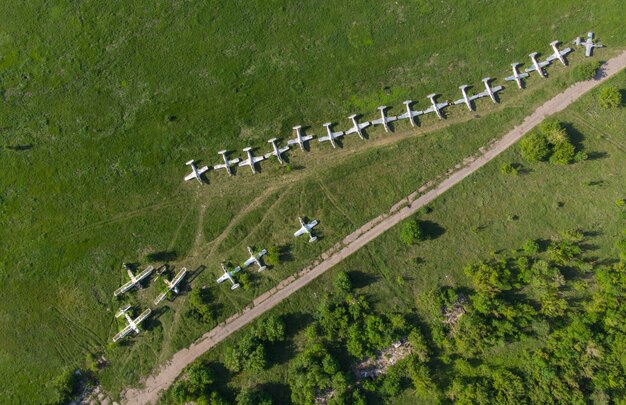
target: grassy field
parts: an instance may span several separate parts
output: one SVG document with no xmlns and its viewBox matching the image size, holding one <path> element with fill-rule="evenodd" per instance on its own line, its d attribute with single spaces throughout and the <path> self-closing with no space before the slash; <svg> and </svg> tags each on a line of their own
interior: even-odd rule
<svg viewBox="0 0 626 405">
<path fill-rule="evenodd" d="M 114 391 L 145 373 L 212 325 L 191 324 L 180 312 L 186 301 L 181 298 L 147 325 L 150 331 L 126 346 L 109 347 L 108 341 L 118 327 L 112 316 L 120 305 L 110 294 L 125 278 L 120 269 L 122 261 L 139 262 L 147 253 L 165 251 L 177 253 L 176 267 L 207 265 L 192 285 L 212 284 L 220 259 L 243 260 L 246 244 L 290 243 L 297 214 L 319 218 L 324 239 L 314 247 L 297 240 L 291 247 L 293 260 L 256 280 L 250 290 L 231 294 L 227 288 L 212 288 L 221 319 L 249 302 L 251 298 L 306 263 L 337 240 L 482 145 L 568 83 L 567 69 L 551 66 L 549 81 L 530 80 L 524 93 L 508 87 L 500 107 L 478 102 L 479 120 L 459 124 L 474 117 L 462 108 L 451 109 L 447 128 L 429 136 L 416 136 L 443 124 L 427 116 L 415 132 L 402 122 L 392 137 L 371 129 L 369 143 L 347 138 L 344 149 L 330 152 L 328 145 L 315 146 L 307 157 L 296 151 L 290 154 L 293 171 L 280 170 L 274 162 L 264 163 L 258 177 L 242 169 L 234 179 L 210 172 L 208 187 L 182 183 L 183 162 L 193 157 L 215 165 L 219 148 L 266 147 L 265 138 L 288 135 L 291 126 L 299 123 L 313 126 L 309 132 L 320 135 L 322 121 L 333 120 L 345 125 L 345 116 L 358 111 L 370 119 L 381 102 L 398 112 L 405 97 L 418 100 L 417 108 L 425 107 L 425 95 L 436 90 L 453 100 L 462 82 L 475 83 L 486 75 L 502 77 L 508 73 L 508 64 L 534 50 L 548 51 L 548 43 L 556 37 L 565 41 L 592 29 L 610 47 L 626 43 L 620 21 L 621 2 L 608 2 L 592 12 L 587 2 L 536 2 L 513 12 L 506 1 L 491 4 L 451 4 L 384 2 L 377 4 L 288 4 L 275 1 L 241 5 L 156 2 L 147 4 L 54 3 L 5 4 L 0 33 L 1 154 L 0 233 L 4 248 L 0 252 L 1 297 L 0 322 L 4 343 L 0 351 L 0 389 L 10 401 L 42 402 L 53 395 L 49 382 L 65 368 L 81 367 L 85 353 L 104 354 L 110 363 L 101 376 L 104 386 Z M 131 298 L 145 306 L 157 293 L 154 285 Z M 572 58 L 572 65 L 580 60 L 579 51 Z M 602 58 L 615 51 L 607 47 Z"/>
<path fill-rule="evenodd" d="M 228 374 L 219 378 L 221 395 L 232 399 L 241 388 L 260 387 L 270 393 L 275 403 L 289 403 L 288 368 L 291 360 L 303 349 L 303 329 L 313 321 L 313 314 L 323 296 L 333 289 L 333 276 L 341 271 L 348 272 L 359 295 L 365 295 L 378 311 L 385 313 L 401 313 L 418 320 L 418 324 L 428 325 L 440 310 L 433 307 L 431 292 L 439 286 L 468 287 L 468 281 L 463 269 L 465 265 L 519 248 L 528 239 L 549 239 L 565 229 L 582 229 L 589 237 L 585 248 L 591 256 L 598 258 L 617 258 L 615 243 L 621 236 L 625 226 L 623 207 L 619 207 L 615 202 L 625 198 L 622 178 L 626 175 L 626 137 L 622 129 L 626 122 L 626 109 L 604 110 L 597 107 L 597 89 L 555 117 L 566 125 L 573 142 L 588 153 L 589 160 L 567 166 L 557 166 L 546 163 L 527 163 L 521 156 L 516 145 L 431 204 L 431 211 L 420 216 L 432 238 L 415 247 L 408 247 L 399 241 L 399 226 L 386 233 L 270 312 L 281 315 L 286 321 L 288 341 L 269 352 L 271 366 L 263 372 Z M 530 338 L 491 349 L 484 357 L 486 365 L 517 366 L 524 352 L 543 345 L 541 340 Z M 204 361 L 214 365 L 223 362 L 224 351 L 243 334 L 244 330 L 206 355 Z M 412 388 L 407 388 L 397 397 L 385 402 L 403 404 L 417 401 Z M 523 168 L 518 176 L 501 174 L 500 167 L 506 163 L 520 163 Z M 626 89 L 626 70 L 609 83 Z"/>
</svg>

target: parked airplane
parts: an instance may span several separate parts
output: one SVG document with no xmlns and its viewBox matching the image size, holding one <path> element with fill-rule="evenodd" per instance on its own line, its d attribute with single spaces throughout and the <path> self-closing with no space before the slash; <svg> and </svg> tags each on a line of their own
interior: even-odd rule
<svg viewBox="0 0 626 405">
<path fill-rule="evenodd" d="M 128 335 L 133 330 L 137 335 L 140 331 L 138 325 L 150 315 L 151 311 L 149 308 L 139 315 L 137 318 L 133 319 L 128 315 L 128 311 L 132 305 L 128 304 L 127 306 L 121 309 L 116 313 L 115 317 L 118 318 L 124 315 L 128 323 L 128 325 L 119 332 L 112 338 L 113 342 L 116 342 L 121 339 Z"/>
<path fill-rule="evenodd" d="M 238 158 L 232 159 L 234 160 L 229 160 L 225 155 L 229 152 L 226 150 L 222 150 L 217 153 L 222 156 L 224 163 L 225 164 L 220 164 L 213 167 L 213 170 L 224 169 L 225 169 L 230 176 L 234 175 L 233 174 L 232 171 L 231 166 L 236 164 L 239 163 L 240 159 Z"/>
<path fill-rule="evenodd" d="M 306 233 L 309 234 L 309 242 L 313 242 L 317 240 L 317 237 L 313 236 L 311 232 L 312 228 L 316 226 L 318 223 L 318 221 L 314 220 L 308 223 L 306 223 L 302 217 L 299 217 L 298 219 L 301 225 L 301 228 L 293 234 L 296 238 Z"/>
<path fill-rule="evenodd" d="M 335 139 L 340 137 L 344 135 L 345 134 L 341 131 L 337 132 L 332 132 L 330 128 L 331 124 L 333 123 L 325 123 L 322 125 L 326 128 L 327 134 L 327 136 L 321 137 L 319 138 L 319 142 L 330 141 L 331 144 L 333 148 L 337 148 L 336 147 Z"/>
<path fill-rule="evenodd" d="M 271 138 L 273 139 L 268 140 L 268 143 L 271 143 L 273 148 L 272 152 L 270 152 L 264 155 L 265 159 L 267 159 L 272 156 L 276 156 L 276 157 L 280 164 L 281 164 L 285 163 L 282 157 L 283 152 L 284 153 L 291 148 L 287 146 L 280 148 L 278 147 L 276 138 Z"/>
<path fill-rule="evenodd" d="M 545 78 L 545 73 L 544 73 L 542 68 L 550 64 L 550 61 L 545 60 L 547 61 L 539 62 L 535 57 L 539 54 L 536 52 L 534 52 L 528 55 L 531 59 L 533 65 L 525 69 L 525 72 L 529 73 L 533 71 L 537 71 L 539 75 L 543 78 Z"/>
<path fill-rule="evenodd" d="M 186 162 L 186 165 L 190 166 L 192 170 L 192 172 L 183 178 L 186 182 L 195 178 L 198 182 L 202 184 L 203 182 L 200 175 L 208 170 L 208 166 L 205 166 L 199 169 L 195 166 L 194 161 L 193 159 Z"/>
<path fill-rule="evenodd" d="M 493 79 L 488 77 L 482 79 L 483 84 L 484 83 L 485 87 L 485 91 L 480 94 L 486 93 L 491 99 L 493 103 L 497 103 L 498 102 L 495 96 L 496 93 L 502 90 L 503 90 L 503 86 L 498 85 L 498 86 L 492 88 L 489 84 L 489 81 Z"/>
<path fill-rule="evenodd" d="M 563 50 L 559 50 L 557 46 L 559 43 L 558 39 L 550 43 L 550 45 L 553 49 L 554 53 L 547 58 L 546 61 L 550 62 L 553 60 L 557 59 L 565 66 L 568 64 L 564 58 L 564 56 L 573 51 L 572 50 L 572 49 L 568 47 Z"/>
<path fill-rule="evenodd" d="M 309 141 L 314 138 L 313 137 L 312 135 L 308 136 L 302 136 L 301 131 L 301 126 L 300 125 L 293 127 L 293 129 L 296 133 L 296 138 L 287 141 L 288 145 L 292 145 L 296 144 L 299 145 L 302 151 L 305 151 L 304 144 L 304 143 Z"/>
<path fill-rule="evenodd" d="M 523 85 L 521 79 L 524 78 L 528 77 L 530 75 L 527 73 L 519 73 L 517 66 L 521 64 L 516 62 L 511 64 L 513 73 L 513 75 L 505 78 L 505 81 L 515 81 L 520 89 L 522 89 Z"/>
<path fill-rule="evenodd" d="M 440 110 L 443 108 L 448 106 L 449 104 L 448 102 L 438 103 L 436 103 L 434 99 L 437 94 L 433 93 L 427 96 L 427 97 L 431 102 L 432 106 L 423 111 L 423 114 L 432 113 L 430 112 L 435 112 L 439 119 L 443 119 L 443 117 Z"/>
<path fill-rule="evenodd" d="M 114 291 L 114 296 L 118 296 L 124 293 L 129 290 L 133 287 L 141 288 L 140 281 L 147 277 L 147 276 L 151 274 L 154 269 L 153 266 L 149 266 L 144 270 L 136 276 L 132 272 L 129 266 L 125 262 L 123 265 L 127 272 L 130 278 L 130 281 L 126 283 Z"/>
<path fill-rule="evenodd" d="M 362 130 L 370 125 L 370 122 L 366 121 L 362 123 L 357 123 L 356 119 L 357 115 L 353 114 L 348 117 L 351 121 L 353 125 L 353 127 L 349 129 L 345 132 L 345 136 L 353 133 L 357 133 L 359 137 L 363 140 L 365 140 Z"/>
<path fill-rule="evenodd" d="M 172 290 L 175 294 L 179 294 L 178 284 L 180 283 L 185 276 L 187 272 L 187 268 L 182 268 L 180 272 L 174 277 L 172 281 L 170 281 L 164 278 L 163 279 L 167 287 L 165 291 L 158 295 L 154 301 L 154 305 L 157 305 L 164 300 L 168 293 Z"/>
<path fill-rule="evenodd" d="M 574 42 L 575 45 L 584 46 L 585 48 L 585 56 L 589 58 L 592 54 L 593 48 L 600 48 L 605 46 L 594 42 L 594 36 L 593 32 L 589 32 L 587 36 L 587 39 L 583 42 L 580 37 L 577 37 Z"/>
<path fill-rule="evenodd" d="M 251 147 L 247 147 L 242 150 L 247 153 L 248 158 L 243 161 L 239 162 L 238 166 L 242 167 L 244 166 L 248 166 L 250 167 L 253 174 L 257 173 L 255 165 L 259 162 L 265 160 L 265 156 L 254 157 L 251 152 L 252 148 Z"/>
<path fill-rule="evenodd" d="M 233 275 L 241 270 L 240 266 L 235 267 L 232 271 L 229 271 L 224 263 L 221 263 L 222 271 L 223 269 L 224 274 L 216 280 L 218 284 L 228 280 L 231 282 L 232 286 L 231 285 L 231 290 L 233 290 L 239 287 L 240 285 L 234 281 Z"/>
<path fill-rule="evenodd" d="M 460 103 L 465 103 L 469 110 L 472 111 L 474 110 L 472 103 L 472 101 L 481 97 L 486 96 L 486 94 L 480 93 L 470 96 L 467 93 L 467 88 L 471 86 L 468 85 L 463 85 L 458 88 L 461 90 L 462 94 L 462 98 L 455 101 L 454 102 L 455 105 L 462 104 Z"/>
<path fill-rule="evenodd" d="M 399 118 L 396 116 L 386 116 L 385 111 L 387 108 L 387 106 L 379 106 L 378 109 L 380 112 L 381 118 L 371 121 L 372 126 L 373 125 L 383 125 L 385 132 L 390 132 L 390 127 L 389 129 L 388 123 L 392 122 L 397 120 Z"/>
<path fill-rule="evenodd" d="M 268 250 L 264 249 L 256 255 L 255 256 L 254 252 L 250 246 L 248 246 L 247 249 L 250 255 L 250 258 L 244 263 L 244 267 L 247 267 L 253 264 L 256 264 L 259 268 L 258 267 L 258 272 L 260 272 L 266 269 L 266 266 L 262 264 L 260 260 L 262 256 L 266 254 Z"/>
<path fill-rule="evenodd" d="M 414 102 L 411 100 L 402 101 L 406 108 L 406 112 L 398 116 L 398 120 L 404 119 L 408 118 L 412 127 L 415 127 L 416 125 L 414 118 L 424 113 L 423 111 L 419 111 L 411 110 L 410 106 Z"/>
</svg>

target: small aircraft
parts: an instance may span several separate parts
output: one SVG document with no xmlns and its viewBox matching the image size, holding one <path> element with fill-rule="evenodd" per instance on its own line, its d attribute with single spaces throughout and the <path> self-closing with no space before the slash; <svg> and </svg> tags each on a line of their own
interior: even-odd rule
<svg viewBox="0 0 626 405">
<path fill-rule="evenodd" d="M 186 161 L 186 165 L 190 166 L 192 170 L 192 172 L 183 178 L 186 182 L 195 178 L 201 185 L 203 182 L 201 178 L 201 174 L 202 174 L 208 170 L 208 166 L 205 166 L 199 169 L 197 168 L 195 164 L 194 165 L 195 160 L 192 159 L 187 162 Z"/>
<path fill-rule="evenodd" d="M 264 249 L 256 255 L 255 256 L 254 252 L 250 246 L 248 246 L 247 249 L 250 255 L 250 258 L 244 263 L 244 267 L 247 267 L 253 264 L 256 264 L 259 268 L 258 267 L 258 272 L 260 272 L 266 269 L 266 266 L 262 264 L 260 260 L 262 256 L 266 254 L 268 250 Z"/>
<path fill-rule="evenodd" d="M 414 102 L 411 100 L 405 100 L 407 101 L 403 101 L 403 103 L 406 107 L 406 112 L 398 116 L 399 120 L 408 118 L 412 127 L 415 127 L 416 125 L 414 118 L 424 113 L 423 111 L 419 111 L 411 110 L 410 106 Z"/>
<path fill-rule="evenodd" d="M 553 49 L 554 53 L 547 58 L 546 61 L 550 62 L 553 60 L 557 59 L 565 66 L 567 66 L 567 62 L 564 58 L 564 56 L 573 51 L 569 47 L 562 50 L 559 50 L 557 46 L 559 43 L 558 39 L 550 43 L 550 45 Z"/>
<path fill-rule="evenodd" d="M 517 66 L 521 64 L 516 62 L 511 64 L 513 73 L 513 75 L 505 78 L 505 81 L 512 81 L 514 80 L 517 84 L 519 89 L 523 89 L 523 85 L 521 79 L 524 78 L 528 77 L 530 75 L 527 73 L 519 73 Z"/>
<path fill-rule="evenodd" d="M 365 140 L 362 130 L 369 126 L 370 122 L 367 121 L 362 123 L 357 123 L 356 119 L 357 115 L 353 114 L 348 117 L 351 121 L 353 125 L 354 126 L 346 131 L 345 130 L 345 135 L 348 135 L 353 133 L 357 133 L 359 137 L 363 140 Z"/>
<path fill-rule="evenodd" d="M 299 217 L 298 219 L 301 225 L 301 228 L 293 234 L 296 238 L 304 234 L 309 234 L 309 242 L 311 243 L 317 240 L 317 237 L 313 236 L 311 232 L 312 228 L 316 226 L 318 224 L 318 220 L 314 220 L 308 223 L 306 223 L 302 217 Z"/>
<path fill-rule="evenodd" d="M 180 283 L 185 276 L 187 272 L 187 268 L 182 268 L 180 272 L 174 277 L 172 281 L 170 281 L 164 278 L 163 279 L 167 287 L 165 291 L 158 295 L 154 301 L 154 305 L 157 305 L 164 300 L 168 293 L 172 290 L 175 294 L 179 294 L 178 284 Z"/>
<path fill-rule="evenodd" d="M 577 45 L 586 47 L 585 48 L 585 56 L 588 57 L 592 56 L 593 47 L 594 48 L 601 48 L 605 46 L 597 43 L 594 43 L 594 33 L 590 31 L 587 35 L 587 39 L 583 42 L 580 37 L 578 37 L 574 40 L 574 44 Z"/>
<path fill-rule="evenodd" d="M 245 166 L 250 166 L 252 173 L 255 174 L 257 173 L 255 165 L 259 162 L 265 160 L 265 156 L 254 157 L 251 152 L 252 148 L 251 147 L 247 147 L 242 150 L 247 153 L 248 158 L 240 162 L 239 162 L 238 166 L 242 167 Z"/>
<path fill-rule="evenodd" d="M 273 138 L 269 140 L 268 139 L 268 143 L 271 143 L 273 148 L 272 152 L 270 152 L 264 155 L 265 159 L 267 159 L 272 156 L 276 156 L 276 157 L 280 164 L 284 164 L 284 161 L 281 155 L 290 149 L 289 145 L 281 148 L 279 148 L 277 144 L 277 138 Z"/>
<path fill-rule="evenodd" d="M 231 160 L 229 160 L 225 155 L 229 152 L 226 150 L 222 150 L 217 153 L 222 156 L 224 163 L 225 164 L 220 164 L 213 167 L 213 170 L 224 169 L 226 170 L 230 177 L 231 175 L 232 177 L 233 173 L 231 167 L 231 166 L 236 164 L 239 163 L 240 159 L 238 158 Z"/>
<path fill-rule="evenodd" d="M 216 280 L 218 284 L 228 280 L 231 282 L 232 286 L 231 285 L 231 290 L 233 290 L 239 287 L 240 285 L 234 281 L 233 276 L 233 275 L 241 270 L 240 266 L 235 267 L 232 271 L 229 271 L 224 263 L 221 263 L 222 271 L 223 269 L 224 274 Z"/>
<path fill-rule="evenodd" d="M 486 94 L 480 93 L 478 93 L 470 97 L 467 93 L 467 88 L 471 86 L 467 85 L 463 85 L 458 88 L 461 90 L 462 94 L 462 98 L 455 101 L 454 102 L 455 105 L 462 104 L 460 103 L 465 103 L 469 110 L 472 111 L 474 110 L 473 106 L 471 102 L 474 100 L 484 96 L 486 96 Z"/>
<path fill-rule="evenodd" d="M 141 289 L 140 281 L 147 277 L 147 276 L 151 274 L 154 269 L 151 265 L 144 270 L 136 276 L 132 272 L 127 263 L 122 263 L 127 272 L 130 278 L 130 281 L 126 283 L 114 291 L 114 296 L 118 296 L 128 291 L 133 287 L 138 287 L 136 288 Z"/>
<path fill-rule="evenodd" d="M 489 84 L 489 83 L 492 79 L 488 77 L 482 79 L 483 84 L 484 83 L 485 87 L 485 91 L 480 94 L 482 94 L 486 93 L 491 99 L 493 103 L 497 103 L 498 102 L 495 96 L 496 93 L 502 90 L 503 90 L 503 86 L 498 85 L 498 86 L 492 88 Z"/>
<path fill-rule="evenodd" d="M 533 71 L 537 71 L 538 74 L 543 78 L 545 78 L 545 73 L 544 73 L 542 68 L 550 64 L 550 61 L 545 60 L 547 61 L 539 62 L 535 57 L 539 54 L 536 52 L 534 52 L 528 55 L 531 59 L 533 65 L 525 69 L 525 72 L 529 73 Z"/>
<path fill-rule="evenodd" d="M 449 104 L 448 102 L 438 103 L 436 103 L 434 99 L 437 94 L 436 93 L 432 93 L 427 96 L 427 97 L 431 102 L 432 106 L 422 112 L 424 114 L 435 112 L 439 119 L 443 119 L 443 117 L 440 110 L 443 108 L 448 106 Z"/>
<path fill-rule="evenodd" d="M 371 121 L 372 126 L 373 125 L 383 125 L 385 132 L 390 132 L 390 127 L 389 129 L 388 123 L 398 120 L 398 116 L 386 116 L 385 111 L 387 108 L 387 106 L 380 106 L 377 108 L 380 112 L 381 118 Z"/>
<path fill-rule="evenodd" d="M 305 151 L 304 144 L 304 143 L 309 141 L 314 138 L 313 137 L 312 135 L 308 136 L 302 136 L 301 131 L 301 126 L 299 125 L 292 128 L 295 132 L 297 136 L 293 139 L 287 141 L 288 145 L 295 145 L 295 144 L 299 145 L 302 151 Z"/>
<path fill-rule="evenodd" d="M 138 325 L 150 315 L 151 311 L 149 308 L 147 309 L 136 318 L 132 319 L 128 314 L 129 309 L 132 307 L 129 303 L 127 306 L 121 309 L 116 313 L 115 317 L 119 318 L 124 315 L 128 323 L 128 325 L 119 332 L 112 338 L 113 342 L 116 342 L 121 339 L 128 335 L 133 330 L 137 335 L 140 331 Z"/>
<path fill-rule="evenodd" d="M 337 132 L 332 132 L 330 128 L 331 124 L 333 123 L 324 123 L 323 126 L 325 127 L 327 132 L 327 136 L 321 137 L 319 138 L 319 142 L 330 141 L 331 144 L 333 148 L 336 148 L 336 144 L 335 139 L 343 136 L 345 134 L 341 131 Z"/>
</svg>

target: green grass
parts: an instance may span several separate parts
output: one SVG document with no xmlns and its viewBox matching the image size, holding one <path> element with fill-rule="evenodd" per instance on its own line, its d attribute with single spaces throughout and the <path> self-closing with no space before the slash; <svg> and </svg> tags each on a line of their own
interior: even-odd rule
<svg viewBox="0 0 626 405">
<path fill-rule="evenodd" d="M 626 109 L 606 110 L 597 105 L 598 88 L 555 117 L 567 125 L 572 140 L 589 154 L 590 160 L 565 166 L 558 166 L 547 163 L 527 163 L 522 158 L 516 145 L 431 203 L 432 212 L 420 216 L 437 235 L 415 247 L 407 247 L 399 241 L 400 225 L 393 228 L 271 311 L 285 317 L 290 337 L 281 352 L 270 351 L 272 365 L 263 373 L 241 373 L 225 378 L 222 391 L 227 397 L 237 393 L 240 388 L 261 385 L 280 403 L 288 402 L 288 363 L 302 347 L 302 330 L 312 319 L 312 315 L 325 292 L 332 291 L 333 275 L 343 270 L 352 276 L 358 293 L 367 296 L 376 310 L 388 313 L 398 312 L 411 315 L 426 325 L 437 315 L 429 293 L 438 286 L 468 287 L 468 281 L 463 271 L 464 265 L 476 262 L 499 252 L 503 253 L 521 247 L 527 239 L 549 239 L 563 230 L 578 228 L 588 233 L 587 251 L 593 258 L 617 257 L 614 243 L 622 234 L 625 224 L 624 210 L 614 202 L 624 197 L 626 137 L 622 129 L 626 122 Z M 516 367 L 523 353 L 543 345 L 541 337 L 547 333 L 548 324 L 538 324 L 533 327 L 539 335 L 488 350 L 484 357 L 485 364 Z M 237 339 L 238 334 L 205 355 L 207 362 L 222 361 L 224 349 Z M 499 168 L 506 162 L 521 163 L 523 168 L 518 176 L 503 175 Z M 417 401 L 411 388 L 389 402 L 399 404 Z M 626 70 L 608 83 L 624 89 L 626 85 Z M 403 286 L 397 283 L 398 276 L 404 280 Z"/>
<path fill-rule="evenodd" d="M 272 162 L 263 163 L 260 176 L 241 170 L 234 179 L 210 172 L 208 188 L 182 182 L 185 161 L 195 156 L 210 165 L 218 162 L 216 151 L 226 147 L 237 150 L 249 144 L 265 149 L 267 137 L 287 137 L 291 126 L 300 123 L 314 126 L 310 132 L 320 135 L 322 121 L 333 120 L 345 125 L 345 116 L 356 111 L 373 118 L 375 106 L 384 101 L 399 113 L 403 98 L 418 99 L 417 109 L 426 106 L 425 95 L 435 90 L 455 99 L 461 82 L 475 83 L 486 75 L 504 77 L 512 60 L 523 60 L 531 50 L 548 50 L 547 44 L 556 37 L 566 41 L 592 28 L 608 47 L 597 55 L 608 56 L 626 42 L 620 21 L 621 2 L 614 1 L 592 11 L 587 2 L 530 3 L 513 14 L 507 2 L 492 4 L 382 2 L 375 5 L 262 2 L 245 4 L 187 4 L 166 2 L 101 4 L 95 2 L 6 4 L 0 20 L 0 122 L 3 169 L 0 174 L 0 237 L 5 247 L 0 253 L 1 308 L 0 317 L 4 345 L 0 350 L 0 389 L 10 401 L 44 401 L 52 396 L 48 382 L 64 368 L 81 366 L 85 352 L 104 353 L 111 363 L 100 379 L 113 392 L 135 380 L 209 327 L 192 324 L 179 315 L 186 300 L 180 298 L 129 346 L 111 347 L 107 344 L 118 326 L 112 316 L 120 305 L 110 294 L 123 280 L 121 262 L 138 261 L 153 251 L 175 251 L 180 259 L 176 266 L 208 265 L 193 285 L 213 285 L 219 260 L 245 258 L 245 244 L 292 243 L 293 261 L 259 278 L 251 290 L 232 293 L 226 288 L 213 288 L 221 320 L 300 267 L 348 233 L 491 139 L 570 81 L 566 68 L 550 67 L 551 80 L 530 80 L 524 93 L 508 86 L 500 107 L 479 100 L 477 114 L 489 116 L 416 138 L 400 123 L 397 134 L 387 137 L 378 129 L 371 130 L 369 143 L 346 139 L 344 149 L 326 153 L 328 145 L 314 145 L 310 155 L 291 152 L 292 165 L 306 168 L 287 173 Z M 324 239 L 315 247 L 290 238 L 298 214 L 319 218 Z M 211 243 L 229 224 L 244 240 L 227 235 L 212 253 Z M 461 109 L 450 109 L 449 125 L 466 121 L 474 116 Z M 145 306 L 157 292 L 153 285 L 132 299 Z M 268 187 L 273 187 L 250 212 L 237 214 Z M 417 134 L 442 124 L 427 116 Z M 571 59 L 573 64 L 580 60 L 579 51 Z"/>
</svg>

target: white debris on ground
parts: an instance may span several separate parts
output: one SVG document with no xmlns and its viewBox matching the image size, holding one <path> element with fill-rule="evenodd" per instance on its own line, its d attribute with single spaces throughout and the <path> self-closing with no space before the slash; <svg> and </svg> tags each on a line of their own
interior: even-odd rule
<svg viewBox="0 0 626 405">
<path fill-rule="evenodd" d="M 395 364 L 412 353 L 413 349 L 406 339 L 403 339 L 392 344 L 391 346 L 376 353 L 375 357 L 367 358 L 359 364 L 353 366 L 353 371 L 358 382 L 366 378 L 375 379 L 381 374 L 385 374 L 389 367 L 393 366 Z"/>
<path fill-rule="evenodd" d="M 317 395 L 315 399 L 315 404 L 323 405 L 328 403 L 329 400 L 333 397 L 335 392 L 333 389 L 329 388 L 324 390 L 317 393 Z"/>
<path fill-rule="evenodd" d="M 442 322 L 453 327 L 466 312 L 465 304 L 467 303 L 467 299 L 463 294 L 459 294 L 457 301 L 448 307 L 444 306 L 442 309 L 443 320 Z"/>
</svg>

